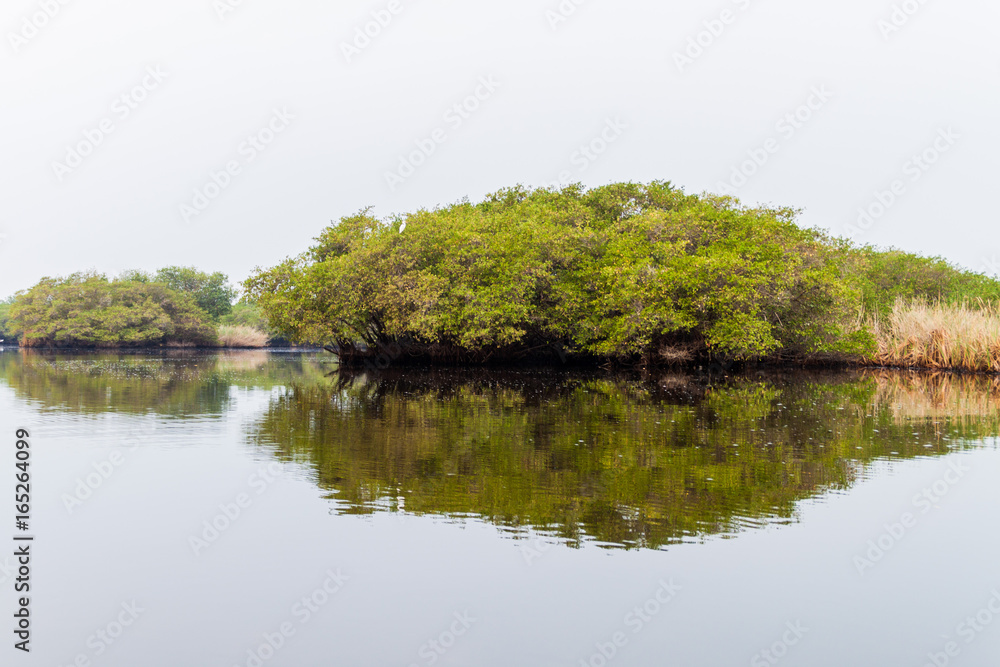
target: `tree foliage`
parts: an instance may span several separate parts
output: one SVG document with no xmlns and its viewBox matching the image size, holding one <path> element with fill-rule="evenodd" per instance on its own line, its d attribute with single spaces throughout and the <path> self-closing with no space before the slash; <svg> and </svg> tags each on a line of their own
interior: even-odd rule
<svg viewBox="0 0 1000 667">
<path fill-rule="evenodd" d="M 855 351 L 862 343 L 854 322 L 861 292 L 846 286 L 833 249 L 822 235 L 793 225 L 793 209 L 746 208 L 730 198 L 689 196 L 666 182 L 615 184 L 587 191 L 578 185 L 555 190 L 504 189 L 475 204 L 465 202 L 433 211 L 423 210 L 385 223 L 364 211 L 325 230 L 309 253 L 251 277 L 244 285 L 276 326 L 296 337 L 330 341 L 343 348 L 400 339 L 474 353 L 481 356 L 556 344 L 573 353 L 605 357 L 655 356 L 677 350 L 738 358 L 755 358 L 782 352 L 802 354 Z"/>
<path fill-rule="evenodd" d="M 11 344 L 16 344 L 18 337 L 10 322 L 9 311 L 14 302 L 14 297 L 8 297 L 0 302 L 0 343 Z"/>
<path fill-rule="evenodd" d="M 932 296 L 947 299 L 1000 297 L 997 281 L 956 269 L 942 260 L 864 247 L 795 225 L 797 211 L 788 208 L 748 207 L 730 197 L 688 195 L 666 181 L 647 184 L 621 183 L 587 190 L 578 184 L 561 189 L 505 188 L 476 204 L 466 202 L 383 220 L 364 210 L 325 229 L 307 253 L 267 270 L 259 270 L 243 284 L 250 298 L 259 304 L 274 327 L 295 339 L 328 342 L 347 354 L 399 342 L 411 353 L 449 354 L 475 360 L 521 355 L 530 350 L 552 346 L 573 354 L 606 358 L 685 359 L 704 355 L 746 360 L 766 357 L 843 358 L 871 351 L 873 342 L 862 315 L 888 310 L 896 296 Z"/>
<path fill-rule="evenodd" d="M 897 300 L 926 299 L 952 304 L 969 301 L 1000 302 L 1000 282 L 984 275 L 958 269 L 940 257 L 924 257 L 894 249 L 880 250 L 870 247 L 862 247 L 854 250 L 848 262 L 854 264 L 855 279 L 861 288 L 866 306 L 869 310 L 883 316 L 887 315 Z"/>
<path fill-rule="evenodd" d="M 211 345 L 216 341 L 215 328 L 193 297 L 162 284 L 108 279 L 105 275 L 94 273 L 77 273 L 65 278 L 45 278 L 28 291 L 18 295 L 9 312 L 11 327 L 25 346 L 90 346 L 99 347 L 160 345 L 174 343 L 180 344 Z"/>
<path fill-rule="evenodd" d="M 138 272 L 133 272 L 133 278 L 146 276 L 143 282 L 155 282 L 164 284 L 172 289 L 192 296 L 199 307 L 216 320 L 231 312 L 233 300 L 237 297 L 237 292 L 228 282 L 228 277 L 220 272 L 209 274 L 192 267 L 171 266 L 160 269 L 152 277 Z"/>
</svg>

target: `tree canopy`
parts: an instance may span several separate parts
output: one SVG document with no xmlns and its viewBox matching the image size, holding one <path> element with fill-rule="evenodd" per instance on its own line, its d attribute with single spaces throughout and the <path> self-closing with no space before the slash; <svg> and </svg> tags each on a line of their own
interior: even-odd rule
<svg viewBox="0 0 1000 667">
<path fill-rule="evenodd" d="M 10 309 L 14 302 L 14 297 L 8 297 L 0 302 L 0 343 L 13 344 L 17 343 L 18 337 L 11 324 L 9 314 Z"/>
<path fill-rule="evenodd" d="M 790 208 L 748 207 L 730 197 L 686 194 L 666 181 L 646 184 L 619 183 L 588 190 L 577 184 L 559 190 L 516 187 L 500 190 L 478 203 L 464 202 L 380 220 L 366 209 L 325 229 L 308 252 L 266 270 L 259 270 L 244 283 L 248 296 L 259 304 L 275 328 L 298 340 L 328 342 L 346 353 L 399 342 L 412 352 L 484 360 L 553 347 L 572 354 L 605 358 L 688 359 L 699 354 L 737 359 L 855 355 L 871 350 L 872 340 L 860 316 L 889 308 L 895 295 L 1000 297 L 996 281 L 958 270 L 942 260 L 864 248 L 794 224 L 798 212 Z"/>
<path fill-rule="evenodd" d="M 176 344 L 211 345 L 216 342 L 216 332 L 207 315 L 190 296 L 160 283 L 149 283 L 132 280 L 110 280 L 102 274 L 88 272 L 74 274 L 65 278 L 45 278 L 29 290 L 18 295 L 9 310 L 10 328 L 21 337 L 21 344 L 25 346 L 83 346 L 104 347 Z"/>
<path fill-rule="evenodd" d="M 150 281 L 164 284 L 173 289 L 193 296 L 198 306 L 216 320 L 230 313 L 232 309 L 232 303 L 238 295 L 237 291 L 228 284 L 228 277 L 220 272 L 209 274 L 192 267 L 169 266 L 158 270 Z"/>
</svg>

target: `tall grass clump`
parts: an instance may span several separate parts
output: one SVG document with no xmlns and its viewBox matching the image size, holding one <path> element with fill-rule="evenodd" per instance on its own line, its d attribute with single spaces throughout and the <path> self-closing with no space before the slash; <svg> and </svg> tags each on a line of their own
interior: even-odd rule
<svg viewBox="0 0 1000 667">
<path fill-rule="evenodd" d="M 911 367 L 1000 372 L 1000 313 L 996 306 L 984 302 L 952 304 L 915 300 L 898 299 L 887 316 L 873 319 L 871 326 L 877 346 L 873 361 L 886 366 Z"/>
<path fill-rule="evenodd" d="M 218 329 L 218 337 L 220 346 L 227 348 L 261 348 L 266 347 L 269 339 L 268 334 L 253 327 L 238 325 L 221 325 Z"/>
</svg>

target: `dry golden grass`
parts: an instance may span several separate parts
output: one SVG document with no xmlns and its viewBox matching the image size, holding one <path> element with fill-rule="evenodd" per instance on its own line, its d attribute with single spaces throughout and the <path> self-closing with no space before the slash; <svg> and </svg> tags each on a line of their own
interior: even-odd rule
<svg viewBox="0 0 1000 667">
<path fill-rule="evenodd" d="M 883 365 L 914 368 L 949 369 L 1000 372 L 1000 315 L 995 306 L 984 304 L 945 305 L 940 303 L 907 302 L 897 301 L 887 320 L 874 320 L 871 325 L 877 344 L 877 351 L 872 361 Z"/>
<path fill-rule="evenodd" d="M 266 333 L 252 327 L 246 326 L 239 326 L 223 325 L 218 327 L 219 346 L 229 348 L 261 348 L 265 347 L 269 338 Z"/>
</svg>

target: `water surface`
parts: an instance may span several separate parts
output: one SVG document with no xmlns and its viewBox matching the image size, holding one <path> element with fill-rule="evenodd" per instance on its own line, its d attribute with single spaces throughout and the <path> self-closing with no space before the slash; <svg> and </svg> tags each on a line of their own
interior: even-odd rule
<svg viewBox="0 0 1000 667">
<path fill-rule="evenodd" d="M 68 665 L 82 654 L 96 665 L 530 665 L 925 664 L 954 640 L 950 664 L 993 666 L 1000 649 L 1000 614 L 994 625 L 989 605 L 1000 582 L 998 538 L 1000 386 L 995 378 L 882 372 L 854 373 L 761 372 L 741 376 L 395 369 L 374 373 L 341 372 L 326 354 L 270 352 L 58 355 L 7 351 L 0 355 L 0 400 L 5 434 L 24 426 L 33 433 L 36 552 L 35 651 L 23 664 Z M 138 618 L 113 639 L 116 618 L 132 603 Z"/>
</svg>

